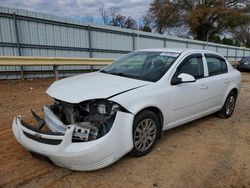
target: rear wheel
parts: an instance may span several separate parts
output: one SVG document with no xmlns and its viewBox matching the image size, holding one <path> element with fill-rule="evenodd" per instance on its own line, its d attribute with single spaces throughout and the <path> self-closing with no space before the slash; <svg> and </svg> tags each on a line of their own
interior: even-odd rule
<svg viewBox="0 0 250 188">
<path fill-rule="evenodd" d="M 234 110 L 236 102 L 237 94 L 233 91 L 231 91 L 228 95 L 222 109 L 218 112 L 218 115 L 223 118 L 229 118 L 232 114 Z"/>
<path fill-rule="evenodd" d="M 156 141 L 159 136 L 160 128 L 160 122 L 158 118 L 153 112 L 149 111 L 144 111 L 135 116 L 135 117 L 133 125 L 133 142 L 134 146 L 131 152 L 132 157 L 133 156 L 137 156 L 137 157 L 145 155 L 150 152 L 155 144 Z"/>
</svg>

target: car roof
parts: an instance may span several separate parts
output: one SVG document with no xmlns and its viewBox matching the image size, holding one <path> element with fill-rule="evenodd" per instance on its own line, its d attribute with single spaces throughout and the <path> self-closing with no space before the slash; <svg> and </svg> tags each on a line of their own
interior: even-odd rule
<svg viewBox="0 0 250 188">
<path fill-rule="evenodd" d="M 197 52 L 198 54 L 198 52 L 202 53 L 200 52 L 207 53 L 211 53 L 221 55 L 217 53 L 216 52 L 207 50 L 199 49 L 195 49 L 179 48 L 154 48 L 152 49 L 141 49 L 136 51 L 145 51 L 160 52 L 166 52 L 177 53 L 181 53 L 186 52 L 184 53 L 193 52 Z"/>
</svg>

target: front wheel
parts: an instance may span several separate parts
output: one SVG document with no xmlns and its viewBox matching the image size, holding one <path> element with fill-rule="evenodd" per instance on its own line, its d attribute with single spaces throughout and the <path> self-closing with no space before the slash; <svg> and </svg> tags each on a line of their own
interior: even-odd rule
<svg viewBox="0 0 250 188">
<path fill-rule="evenodd" d="M 234 110 L 236 102 L 237 94 L 235 92 L 231 91 L 228 95 L 224 104 L 222 108 L 219 112 L 218 115 L 223 118 L 229 118 L 232 114 Z"/>
<path fill-rule="evenodd" d="M 135 116 L 135 117 L 133 125 L 133 142 L 134 146 L 131 152 L 131 155 L 137 157 L 145 155 L 150 152 L 155 144 L 156 141 L 159 136 L 160 128 L 160 123 L 159 119 L 153 112 L 149 111 L 144 111 Z"/>
</svg>

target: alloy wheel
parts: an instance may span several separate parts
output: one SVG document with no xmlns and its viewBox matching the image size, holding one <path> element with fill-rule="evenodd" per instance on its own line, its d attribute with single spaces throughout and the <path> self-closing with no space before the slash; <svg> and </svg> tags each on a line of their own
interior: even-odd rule
<svg viewBox="0 0 250 188">
<path fill-rule="evenodd" d="M 137 150 L 142 152 L 145 151 L 150 148 L 150 147 L 154 142 L 154 141 L 156 138 L 156 134 L 157 132 L 156 127 L 156 123 L 151 119 L 144 119 L 144 120 L 140 122 L 138 126 L 136 128 L 134 134 L 134 141 L 135 147 Z"/>
</svg>

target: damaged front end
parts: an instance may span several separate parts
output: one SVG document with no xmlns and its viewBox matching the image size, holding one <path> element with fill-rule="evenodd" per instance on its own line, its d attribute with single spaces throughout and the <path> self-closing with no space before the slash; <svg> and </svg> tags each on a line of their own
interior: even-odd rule
<svg viewBox="0 0 250 188">
<path fill-rule="evenodd" d="M 36 113 L 32 111 L 32 114 L 38 125 L 31 125 L 23 120 L 20 116 L 15 117 L 13 121 L 12 128 L 14 135 L 18 142 L 24 146 L 30 152 L 46 157 L 55 164 L 59 166 L 75 170 L 93 170 L 102 168 L 112 163 L 120 158 L 131 150 L 133 146 L 132 133 L 132 127 L 134 115 L 115 102 L 104 99 L 97 99 L 95 100 L 90 100 L 75 104 L 68 103 L 57 100 L 51 105 L 43 107 L 44 111 L 44 118 L 39 117 Z"/>
<path fill-rule="evenodd" d="M 50 130 L 54 132 L 64 133 L 69 125 L 74 125 L 74 130 L 72 140 L 74 142 L 84 142 L 94 140 L 99 138 L 107 134 L 110 130 L 113 124 L 115 117 L 117 111 L 127 111 L 119 105 L 111 101 L 103 99 L 97 100 L 92 100 L 84 102 L 77 104 L 72 104 L 60 101 L 56 101 L 53 105 L 47 106 L 49 107 L 44 106 L 45 119 L 44 119 Z"/>
<path fill-rule="evenodd" d="M 73 104 L 55 100 L 54 104 L 47 106 L 43 106 L 45 118 L 43 119 L 37 115 L 34 111 L 31 111 L 33 116 L 37 120 L 38 124 L 37 130 L 40 131 L 47 125 L 49 129 L 52 133 L 64 134 L 69 127 L 73 125 L 74 129 L 72 137 L 72 142 L 85 142 L 95 140 L 102 137 L 108 133 L 112 127 L 117 111 L 122 111 L 127 112 L 124 108 L 114 102 L 103 99 L 96 100 L 91 100 L 87 101 L 77 104 Z M 22 121 L 26 126 L 31 127 L 30 125 L 22 120 Z"/>
</svg>

